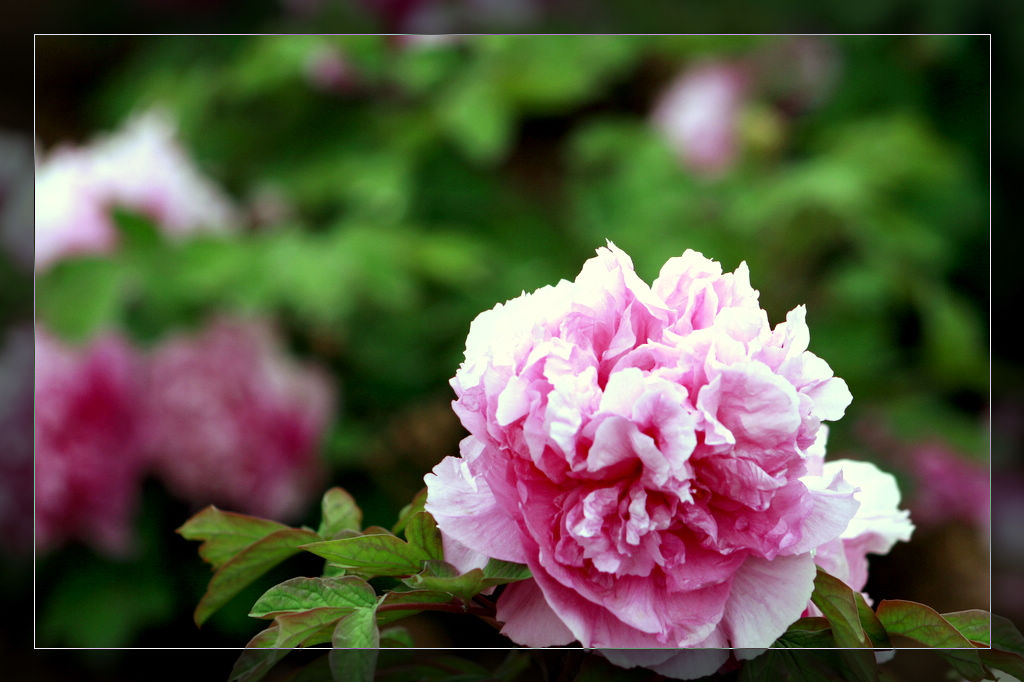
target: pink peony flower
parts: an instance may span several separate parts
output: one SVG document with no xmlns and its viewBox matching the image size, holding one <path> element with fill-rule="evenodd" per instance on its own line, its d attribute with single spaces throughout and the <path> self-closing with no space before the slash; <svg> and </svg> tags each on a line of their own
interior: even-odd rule
<svg viewBox="0 0 1024 682">
<path fill-rule="evenodd" d="M 36 264 L 41 269 L 62 258 L 75 254 L 109 252 L 116 246 L 117 234 L 109 212 L 118 205 L 151 217 L 169 235 L 180 236 L 201 230 L 227 230 L 233 224 L 233 209 L 221 192 L 201 176 L 175 140 L 174 127 L 164 115 L 152 112 L 129 121 L 124 130 L 81 148 L 62 147 L 51 153 L 36 170 Z"/>
<path fill-rule="evenodd" d="M 772 330 L 750 284 L 746 264 L 724 275 L 720 265 L 691 250 L 667 262 L 651 287 L 638 278 L 627 255 L 610 243 L 585 265 L 576 279 L 518 297 L 476 317 L 467 339 L 465 359 L 451 382 L 458 398 L 452 405 L 470 434 L 461 444 L 461 457 L 447 457 L 427 477 L 428 505 L 448 543 L 485 556 L 527 564 L 534 578 L 510 585 L 499 598 L 497 614 L 507 637 L 527 646 L 563 645 L 577 639 L 583 646 L 607 648 L 716 647 L 767 648 L 806 609 L 815 573 L 814 549 L 840 537 L 858 508 L 855 491 L 839 474 L 807 484 L 809 451 L 820 444 L 821 421 L 840 419 L 852 397 L 825 362 L 807 350 L 809 336 L 802 305 Z M 683 674 L 674 661 L 665 659 L 665 674 Z"/>
<path fill-rule="evenodd" d="M 295 365 L 283 356 L 269 329 L 254 323 L 220 320 L 195 336 L 170 339 L 155 350 L 151 359 L 144 432 L 146 450 L 154 458 L 156 469 L 173 492 L 198 504 L 216 503 L 239 511 L 286 520 L 301 512 L 319 486 L 321 474 L 317 448 L 333 409 L 330 388 L 320 373 Z"/>
<path fill-rule="evenodd" d="M 140 454 L 137 427 L 141 392 L 139 358 L 127 343 L 114 335 L 102 338 L 83 349 L 69 349 L 42 330 L 37 330 L 35 345 L 36 546 L 43 551 L 70 539 L 83 541 L 111 554 L 122 554 L 129 550 L 132 542 L 132 522 L 144 461 Z"/>
<path fill-rule="evenodd" d="M 665 137 L 669 145 L 686 165 L 696 172 L 711 175 L 720 174 L 732 164 L 738 152 L 737 133 L 738 116 L 748 90 L 749 79 L 745 70 L 740 66 L 723 62 L 712 62 L 689 68 L 674 80 L 659 97 L 652 115 L 653 124 Z"/>
</svg>

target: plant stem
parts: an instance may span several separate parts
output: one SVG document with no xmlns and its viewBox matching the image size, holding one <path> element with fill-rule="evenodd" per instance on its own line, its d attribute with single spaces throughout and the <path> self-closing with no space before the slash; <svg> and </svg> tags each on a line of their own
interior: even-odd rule
<svg viewBox="0 0 1024 682">
<path fill-rule="evenodd" d="M 467 613 L 480 616 L 485 616 L 489 617 L 493 616 L 493 612 L 481 606 L 473 606 L 460 603 L 450 602 L 426 602 L 428 603 L 384 604 L 377 607 L 378 612 L 407 610 L 411 611 L 428 610 L 461 613 Z"/>
<path fill-rule="evenodd" d="M 494 609 L 479 605 L 474 605 L 453 601 L 451 602 L 436 602 L 401 604 L 384 604 L 377 607 L 377 612 L 394 611 L 435 611 L 470 614 L 476 616 L 496 629 L 500 629 L 501 625 L 494 617 Z"/>
</svg>

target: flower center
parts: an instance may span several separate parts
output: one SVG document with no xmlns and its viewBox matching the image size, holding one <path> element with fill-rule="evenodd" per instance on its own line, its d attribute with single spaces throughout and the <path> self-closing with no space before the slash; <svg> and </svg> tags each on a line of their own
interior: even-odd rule
<svg viewBox="0 0 1024 682">
<path fill-rule="evenodd" d="M 661 532 L 669 528 L 672 523 L 678 498 L 645 488 L 636 481 L 621 481 L 613 485 L 573 491 L 566 499 L 567 507 L 560 524 L 560 536 L 556 544 L 556 556 L 560 562 L 575 566 L 583 566 L 589 563 L 600 572 L 621 575 L 648 575 L 656 565 L 664 564 L 664 559 L 660 551 Z"/>
</svg>

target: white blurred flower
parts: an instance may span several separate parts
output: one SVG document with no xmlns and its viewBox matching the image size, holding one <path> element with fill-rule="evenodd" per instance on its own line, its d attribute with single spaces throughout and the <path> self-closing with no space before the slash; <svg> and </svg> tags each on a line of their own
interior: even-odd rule
<svg viewBox="0 0 1024 682">
<path fill-rule="evenodd" d="M 36 174 L 36 265 L 40 270 L 71 254 L 108 252 L 116 246 L 117 236 L 110 214 L 112 208 L 119 206 L 147 215 L 167 234 L 176 237 L 203 230 L 225 231 L 234 225 L 234 209 L 224 194 L 201 174 L 177 142 L 175 127 L 166 114 L 152 110 L 130 120 L 120 132 L 100 138 L 84 147 L 60 147 L 51 152 L 38 166 Z"/>
</svg>

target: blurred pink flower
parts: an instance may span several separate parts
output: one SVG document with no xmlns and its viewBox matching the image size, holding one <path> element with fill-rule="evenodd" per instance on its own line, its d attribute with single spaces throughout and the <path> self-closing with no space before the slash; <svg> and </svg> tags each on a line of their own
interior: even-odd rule
<svg viewBox="0 0 1024 682">
<path fill-rule="evenodd" d="M 146 451 L 153 456 L 156 469 L 173 492 L 198 504 L 214 503 L 244 512 L 280 519 L 290 519 L 302 511 L 322 482 L 317 448 L 332 413 L 332 395 L 328 384 L 322 375 L 292 363 L 282 353 L 268 328 L 257 323 L 219 320 L 196 335 L 171 338 L 156 349 L 151 356 L 144 433 Z"/>
<path fill-rule="evenodd" d="M 140 455 L 137 427 L 141 400 L 140 368 L 137 353 L 123 340 L 110 334 L 81 349 L 67 347 L 38 328 L 35 341 L 36 545 L 41 551 L 71 539 L 83 541 L 111 554 L 123 554 L 130 549 L 133 538 L 132 522 L 144 461 Z"/>
<path fill-rule="evenodd" d="M 36 264 L 41 270 L 57 260 L 75 254 L 109 252 L 116 246 L 117 234 L 109 212 L 117 205 L 139 212 L 153 219 L 166 234 L 179 236 L 202 230 L 228 230 L 234 222 L 234 210 L 224 195 L 201 175 L 176 141 L 174 127 L 166 116 L 154 111 L 128 121 L 123 130 L 82 147 L 60 147 L 49 154 L 36 170 Z"/>
<path fill-rule="evenodd" d="M 989 506 L 989 476 L 987 468 L 983 464 L 969 460 L 940 442 L 918 444 L 911 448 L 906 455 L 908 468 L 916 483 L 909 503 L 915 518 L 921 524 L 938 524 L 953 520 L 966 521 L 981 529 L 988 529 L 990 521 Z"/>
<path fill-rule="evenodd" d="M 759 89 L 765 92 L 787 113 L 798 114 L 822 103 L 833 91 L 841 69 L 840 53 L 829 39 L 819 36 L 798 36 L 770 42 L 750 58 L 751 67 L 755 71 Z"/>
<path fill-rule="evenodd" d="M 527 646 L 563 645 L 575 640 L 588 647 L 767 647 L 800 615 L 810 598 L 815 571 L 813 550 L 841 536 L 858 508 L 855 491 L 839 474 L 806 482 L 808 450 L 820 446 L 821 421 L 840 419 L 852 397 L 824 360 L 807 351 L 809 336 L 802 305 L 772 330 L 751 286 L 746 265 L 724 275 L 720 265 L 691 250 L 667 262 L 652 287 L 638 279 L 628 256 L 610 244 L 585 264 L 576 280 L 526 294 L 479 315 L 470 328 L 464 360 L 452 382 L 458 398 L 452 405 L 471 435 L 462 441 L 461 457 L 447 457 L 427 476 L 428 506 L 449 542 L 486 556 L 527 564 L 534 578 L 507 587 L 497 604 L 505 635 Z"/>
<path fill-rule="evenodd" d="M 719 174 L 731 166 L 738 153 L 738 117 L 748 90 L 749 79 L 745 69 L 740 65 L 719 61 L 714 61 L 691 67 L 678 76 L 659 97 L 652 115 L 653 124 L 665 137 L 669 145 L 686 165 L 696 172 L 711 175 Z"/>
<path fill-rule="evenodd" d="M 338 48 L 330 45 L 324 45 L 310 54 L 305 71 L 306 78 L 312 87 L 324 92 L 343 92 L 353 86 L 357 79 L 357 75 L 353 67 Z"/>
</svg>

